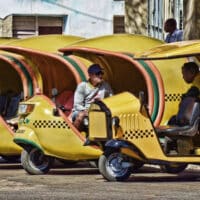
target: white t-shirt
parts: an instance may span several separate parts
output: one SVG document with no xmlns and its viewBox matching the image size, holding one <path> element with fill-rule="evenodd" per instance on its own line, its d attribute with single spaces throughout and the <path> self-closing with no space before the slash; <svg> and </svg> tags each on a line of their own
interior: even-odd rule
<svg viewBox="0 0 200 200">
<path fill-rule="evenodd" d="M 91 103 L 94 102 L 95 99 L 100 99 L 114 95 L 113 94 L 113 92 L 109 84 L 104 81 L 97 87 L 92 86 L 89 82 L 83 82 L 78 85 L 74 96 L 74 106 L 73 111 L 81 111 L 85 110 L 89 108 Z"/>
</svg>

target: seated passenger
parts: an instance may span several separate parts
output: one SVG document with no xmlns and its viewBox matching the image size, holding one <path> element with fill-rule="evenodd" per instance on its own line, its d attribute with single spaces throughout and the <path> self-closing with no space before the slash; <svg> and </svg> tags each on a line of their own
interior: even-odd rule
<svg viewBox="0 0 200 200">
<path fill-rule="evenodd" d="M 87 82 L 83 82 L 78 85 L 75 92 L 74 99 L 74 103 L 72 116 L 72 120 L 74 125 L 79 131 L 83 131 L 84 127 L 83 123 L 83 119 L 87 116 L 88 116 L 88 110 L 90 106 L 90 104 L 96 100 L 111 96 L 113 93 L 112 89 L 111 89 L 110 85 L 103 80 L 103 72 L 101 67 L 97 64 L 92 64 L 88 69 L 89 79 Z"/>
<path fill-rule="evenodd" d="M 181 101 L 179 105 L 178 113 L 169 120 L 168 124 L 171 125 L 181 126 L 192 125 L 191 122 L 193 113 L 193 107 L 195 102 L 200 102 L 200 90 L 199 92 L 200 84 L 200 75 L 199 68 L 197 64 L 193 62 L 188 62 L 183 65 L 182 69 L 183 79 L 184 79 L 186 83 L 192 84 L 192 86 L 188 89 L 186 93 L 182 95 L 182 97 Z M 192 152 L 193 150 L 193 139 L 190 137 L 179 137 L 178 139 L 166 137 L 166 149 L 172 149 L 173 146 L 177 146 L 178 152 L 181 154 L 188 154 Z"/>
<path fill-rule="evenodd" d="M 189 63 L 185 63 L 182 68 L 182 73 L 184 81 L 189 84 L 193 84 L 192 85 L 185 94 L 182 95 L 182 97 L 181 101 L 179 105 L 179 110 L 176 116 L 174 116 L 170 119 L 168 124 L 171 125 L 176 125 L 183 126 L 188 124 L 188 119 L 185 118 L 184 112 L 188 111 L 187 110 L 186 108 L 190 106 L 188 105 L 192 102 L 192 98 L 194 102 L 195 101 L 199 102 L 200 94 L 200 90 L 199 92 L 200 86 L 200 74 L 198 65 L 194 62 L 187 62 Z"/>
</svg>

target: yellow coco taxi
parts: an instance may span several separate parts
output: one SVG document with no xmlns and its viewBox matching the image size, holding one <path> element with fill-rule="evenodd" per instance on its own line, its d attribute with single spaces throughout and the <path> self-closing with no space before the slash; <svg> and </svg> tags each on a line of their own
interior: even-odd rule
<svg viewBox="0 0 200 200">
<path fill-rule="evenodd" d="M 0 54 L 0 72 L 1 70 L 0 77 L 0 156 L 4 158 L 5 160 L 10 161 L 14 161 L 20 157 L 21 152 L 22 148 L 17 145 L 13 142 L 13 138 L 17 127 L 17 113 L 18 105 L 21 100 L 25 100 L 33 96 L 37 87 L 36 73 L 26 62 L 24 57 L 19 55 L 13 54 L 9 54 L 2 51 Z"/>
<path fill-rule="evenodd" d="M 31 174 L 40 174 L 45 173 L 50 169 L 53 159 L 56 158 L 66 161 L 93 160 L 98 158 L 103 153 L 97 146 L 83 146 L 85 139 L 85 135 L 77 131 L 74 127 L 71 122 L 70 112 L 72 108 L 73 100 L 73 93 L 78 83 L 87 79 L 87 69 L 83 64 L 73 60 L 69 57 L 64 57 L 56 54 L 46 53 L 40 51 L 18 47 L 2 46 L 1 49 L 22 55 L 35 66 L 37 66 L 38 71 L 41 78 L 41 82 L 38 86 L 37 93 L 31 98 L 24 102 L 20 103 L 18 113 L 20 117 L 18 130 L 17 130 L 14 138 L 14 142 L 23 148 L 21 159 L 22 165 L 27 172 Z M 61 104 L 65 107 L 65 111 L 60 110 L 59 108 Z"/>
<path fill-rule="evenodd" d="M 122 181 L 127 179 L 132 172 L 131 167 L 138 162 L 160 165 L 162 170 L 169 173 L 178 173 L 184 170 L 188 164 L 200 164 L 200 142 L 199 137 L 200 107 L 199 102 L 190 102 L 190 106 L 186 108 L 186 116 L 181 117 L 188 117 L 188 124 L 184 126 L 161 126 L 155 125 L 149 112 L 149 105 L 146 104 L 147 91 L 139 92 L 138 97 L 128 92 L 124 92 L 98 102 L 93 103 L 90 108 L 89 117 L 90 121 L 89 126 L 89 142 L 94 144 L 105 143 L 104 151 L 99 160 L 99 169 L 104 178 L 110 181 Z M 158 68 L 161 74 L 167 63 L 169 68 L 166 72 L 171 73 L 171 77 L 164 72 L 161 77 L 164 83 L 163 88 L 165 96 L 164 103 L 165 108 L 163 118 L 165 115 L 165 109 L 169 109 L 168 114 L 171 110 L 171 116 L 175 111 L 170 106 L 168 93 L 172 87 L 176 87 L 180 86 L 180 90 L 172 95 L 171 102 L 175 103 L 178 101 L 176 97 L 183 93 L 182 88 L 188 89 L 184 84 L 176 85 L 177 78 L 181 84 L 181 63 L 183 59 L 187 62 L 192 60 L 199 64 L 200 58 L 200 41 L 187 41 L 170 44 L 162 45 L 139 55 L 135 56 L 135 61 L 149 62 Z M 162 143 L 159 137 L 164 137 L 171 140 L 173 145 L 168 145 L 168 142 Z M 169 64 L 174 62 L 173 70 Z M 166 75 L 169 81 L 164 80 Z M 177 72 L 175 77 L 174 71 Z M 162 124 L 163 119 L 160 120 Z"/>
<path fill-rule="evenodd" d="M 20 54 L 24 56 L 37 66 L 41 75 L 43 82 L 41 89 L 41 94 L 36 95 L 27 101 L 20 104 L 19 111 L 20 119 L 19 128 L 14 138 L 15 143 L 16 143 L 24 148 L 22 155 L 22 165 L 27 172 L 31 174 L 39 174 L 46 173 L 50 169 L 53 157 L 54 157 L 64 160 L 73 160 L 73 161 L 98 159 L 102 152 L 101 148 L 95 145 L 87 146 L 82 146 L 86 141 L 85 133 L 81 133 L 76 130 L 71 122 L 71 119 L 69 113 L 65 113 L 56 107 L 56 104 L 65 104 L 65 108 L 71 109 L 72 98 L 73 92 L 79 82 L 87 79 L 87 68 L 88 64 L 96 60 L 91 61 L 71 54 L 67 55 L 58 55 L 43 53 L 33 50 L 17 47 L 7 47 L 1 47 L 2 49 Z M 131 80 L 121 76 L 123 68 L 112 68 L 108 68 L 106 76 L 107 77 L 115 71 L 116 79 L 112 84 L 117 92 L 127 90 L 127 88 L 134 92 Z M 125 67 L 131 75 L 140 70 L 146 75 L 147 74 L 140 65 L 135 68 L 130 64 L 125 64 Z M 149 39 L 149 46 L 156 46 L 156 44 L 160 44 L 160 41 Z M 151 102 L 153 98 L 152 87 L 150 86 L 147 90 L 149 91 Z M 117 79 L 123 80 L 124 84 L 125 85 L 118 83 Z M 142 36 L 142 40 L 148 41 L 148 38 Z M 150 80 L 147 76 L 144 78 L 140 75 L 144 81 L 147 77 L 147 82 Z M 114 62 L 119 60 L 123 63 L 123 59 L 117 58 Z M 141 86 L 142 88 L 146 87 L 146 83 Z M 97 51 L 97 55 L 101 54 L 101 51 Z M 119 41 L 119 36 L 114 39 Z M 68 63 L 65 66 L 61 63 Z M 138 39 L 138 35 L 134 40 Z M 108 57 L 112 57 L 111 53 Z M 127 56 L 131 61 L 131 57 Z M 128 45 L 126 50 L 128 52 Z M 97 56 L 97 62 L 99 59 Z"/>
<path fill-rule="evenodd" d="M 41 79 L 41 74 L 38 70 L 37 66 L 37 62 L 32 62 L 28 57 L 24 57 L 18 54 L 8 53 L 1 50 L 0 57 L 0 71 L 1 69 L 0 78 L 0 156 L 9 161 L 17 161 L 21 154 L 22 148 L 14 143 L 13 140 L 14 135 L 17 128 L 17 113 L 18 105 L 19 101 L 25 100 L 31 97 L 39 91 L 42 92 L 43 90 L 43 82 L 46 81 Z M 9 45 L 12 49 L 12 46 L 21 47 L 29 47 L 33 49 L 37 49 L 42 50 L 48 52 L 56 52 L 59 47 L 65 46 L 78 41 L 82 40 L 84 38 L 73 36 L 67 35 L 44 35 L 46 36 L 32 37 L 24 39 L 2 38 L 0 40 L 1 47 L 3 48 L 3 45 Z"/>
</svg>

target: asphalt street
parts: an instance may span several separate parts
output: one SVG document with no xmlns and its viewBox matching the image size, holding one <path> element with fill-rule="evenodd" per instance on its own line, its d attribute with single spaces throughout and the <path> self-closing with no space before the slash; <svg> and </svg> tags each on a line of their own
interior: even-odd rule
<svg viewBox="0 0 200 200">
<path fill-rule="evenodd" d="M 71 166 L 56 165 L 47 175 L 30 175 L 25 172 L 20 163 L 7 163 L 0 158 L 0 199 L 9 200 L 13 199 L 18 200 L 40 199 L 41 200 L 66 199 L 75 200 L 101 200 L 105 199 L 110 200 L 122 199 L 127 200 L 131 199 L 144 200 L 177 199 L 185 200 L 186 199 L 194 200 L 199 199 L 200 191 L 199 192 L 200 172 L 200 166 L 190 166 L 183 172 L 178 175 L 167 174 L 161 172 L 158 166 L 144 166 L 130 177 L 126 182 L 108 182 L 101 176 L 96 168 L 92 168 L 86 163 L 81 163 Z"/>
</svg>

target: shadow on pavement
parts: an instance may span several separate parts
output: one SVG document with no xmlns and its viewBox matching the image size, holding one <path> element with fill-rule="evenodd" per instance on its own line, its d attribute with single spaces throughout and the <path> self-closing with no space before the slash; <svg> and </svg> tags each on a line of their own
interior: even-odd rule
<svg viewBox="0 0 200 200">
<path fill-rule="evenodd" d="M 198 182 L 200 181 L 200 177 L 199 172 L 188 173 L 186 172 L 182 172 L 182 173 L 174 175 L 170 174 L 165 174 L 167 173 L 160 174 L 157 176 L 153 176 L 152 174 L 149 176 L 142 175 L 138 176 L 134 176 L 133 173 L 131 176 L 126 182 L 159 182 L 192 182 L 196 181 Z"/>
<path fill-rule="evenodd" d="M 20 161 L 15 162 L 7 161 L 0 157 L 0 169 L 7 169 L 5 170 L 14 169 L 22 169 L 22 167 Z"/>
<path fill-rule="evenodd" d="M 99 170 L 98 169 L 90 168 L 72 168 L 68 169 L 70 168 L 65 169 L 61 168 L 63 169 L 52 169 L 47 173 L 50 175 L 83 175 L 88 174 L 86 175 L 91 174 L 99 174 Z"/>
<path fill-rule="evenodd" d="M 19 169 L 23 169 L 21 165 L 22 164 L 15 164 L 11 163 L 13 164 L 9 163 L 0 163 L 0 170 L 8 170 Z"/>
</svg>

